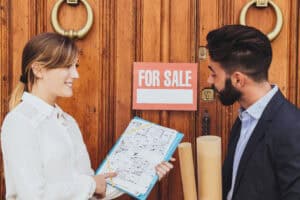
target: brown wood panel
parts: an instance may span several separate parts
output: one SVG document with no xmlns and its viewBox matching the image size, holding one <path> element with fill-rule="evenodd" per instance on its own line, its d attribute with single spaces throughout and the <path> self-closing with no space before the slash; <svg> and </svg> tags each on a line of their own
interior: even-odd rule
<svg viewBox="0 0 300 200">
<path fill-rule="evenodd" d="M 9 79 L 10 64 L 9 55 L 9 48 L 10 50 L 9 41 L 10 37 L 8 33 L 8 26 L 9 22 L 8 11 L 9 4 L 8 0 L 1 0 L 0 3 L 0 21 L 1 19 L 0 28 L 0 76 L 1 74 L 0 88 L 1 108 L 0 123 L 2 123 L 4 116 L 7 112 L 8 111 L 7 106 L 8 101 Z"/>
<path fill-rule="evenodd" d="M 115 96 L 114 96 L 116 104 L 115 109 L 115 124 L 114 133 L 116 138 L 120 136 L 127 126 L 132 117 L 131 110 L 131 95 L 132 89 L 130 80 L 132 80 L 132 63 L 135 57 L 135 32 L 136 2 L 133 0 L 128 1 L 116 1 L 115 28 L 115 34 L 113 40 L 115 40 L 115 66 L 111 66 L 115 68 L 115 89 Z"/>
<path fill-rule="evenodd" d="M 114 119 L 115 123 L 114 131 L 115 139 L 120 136 L 127 126 L 132 117 L 131 102 L 131 95 L 132 85 L 130 80 L 132 80 L 132 68 L 135 57 L 136 52 L 135 48 L 136 42 L 136 9 L 137 3 L 133 0 L 127 1 L 116 1 L 115 10 L 115 24 L 114 29 L 115 33 L 112 39 L 115 40 L 115 48 L 114 50 L 116 56 L 112 58 L 115 59 L 115 66 L 111 66 L 115 68 L 114 84 L 115 84 L 114 91 L 115 89 L 114 101 L 116 102 L 114 111 L 115 113 Z M 118 198 L 124 200 L 133 199 L 127 195 L 123 195 L 122 197 Z"/>
<path fill-rule="evenodd" d="M 100 38 L 100 42 L 99 55 L 100 59 L 99 68 L 101 69 L 101 73 L 99 75 L 99 80 L 98 85 L 103 89 L 98 98 L 98 102 L 100 107 L 100 116 L 99 120 L 100 126 L 98 132 L 99 143 L 98 158 L 98 163 L 102 161 L 105 157 L 107 153 L 114 143 L 115 141 L 114 124 L 114 109 L 115 105 L 114 96 L 115 91 L 114 90 L 115 65 L 114 54 L 115 53 L 114 48 L 115 43 L 114 40 L 114 31 L 115 25 L 114 21 L 115 13 L 115 1 L 106 0 L 100 2 L 99 8 L 100 18 L 99 23 L 100 29 L 100 33 L 102 33 L 97 36 Z"/>
<path fill-rule="evenodd" d="M 19 79 L 21 68 L 21 57 L 23 48 L 27 40 L 30 38 L 31 34 L 31 29 L 34 28 L 29 26 L 33 24 L 29 20 L 33 20 L 31 16 L 30 18 L 31 9 L 30 5 L 30 0 L 25 0 L 20 3 L 20 1 L 15 0 L 11 0 L 10 3 L 10 8 L 9 13 L 11 20 L 9 26 L 8 24 L 9 31 L 9 35 L 13 33 L 13 37 L 10 38 L 10 55 L 9 59 L 11 60 L 11 72 L 10 76 L 12 83 L 11 88 L 14 88 Z"/>
<path fill-rule="evenodd" d="M 96 169 L 103 158 L 116 140 L 122 133 L 135 114 L 153 122 L 179 130 L 185 134 L 184 141 L 192 142 L 195 153 L 195 137 L 202 135 L 201 121 L 205 108 L 209 112 L 211 119 L 211 134 L 221 136 L 223 156 L 226 152 L 229 131 L 237 114 L 238 104 L 226 108 L 217 101 L 205 102 L 200 99 L 200 91 L 204 88 L 209 86 L 206 81 L 209 74 L 207 66 L 207 60 L 198 61 L 198 47 L 206 45 L 206 36 L 209 31 L 224 24 L 237 23 L 240 10 L 248 0 L 230 0 L 226 1 L 210 0 L 128 0 L 124 1 L 98 0 L 88 0 L 94 10 L 94 24 L 87 37 L 77 43 L 81 51 L 79 72 L 81 77 L 75 82 L 73 98 L 60 100 L 59 104 L 68 112 L 76 118 L 81 129 L 90 154 L 93 168 Z M 199 62 L 198 85 L 198 108 L 197 112 L 171 111 L 150 111 L 132 110 L 132 69 L 134 61 L 153 62 Z M 26 41 L 35 34 L 46 31 L 53 31 L 50 22 L 50 12 L 56 0 L 0 0 L 0 70 L 1 78 L 0 85 L 1 121 L 6 113 L 8 96 L 12 89 L 19 80 L 21 59 L 21 52 Z M 299 81 L 300 72 L 299 67 L 300 60 L 299 55 L 300 50 L 299 1 L 273 0 L 281 8 L 284 16 L 284 26 L 278 38 L 272 43 L 274 54 L 270 75 L 270 80 L 278 84 L 288 98 L 299 106 L 300 102 Z M 183 199 L 180 176 L 179 163 L 177 160 L 174 171 L 166 178 L 156 186 L 148 199 L 152 200 L 156 199 L 171 200 Z M 60 21 L 63 27 L 77 29 L 85 25 L 86 13 L 83 4 L 76 7 L 63 4 L 59 16 Z M 266 32 L 270 31 L 275 23 L 275 14 L 271 8 L 259 9 L 252 7 L 247 16 L 247 23 L 256 27 Z M 1 180 L 0 185 L 0 199 L 4 199 L 5 189 L 3 179 L 3 165 L 0 169 Z M 124 194 L 120 199 L 133 199 Z"/>
<path fill-rule="evenodd" d="M 197 127 L 197 137 L 202 135 L 202 120 L 205 109 L 208 111 L 210 118 L 210 134 L 215 135 L 222 136 L 223 146 L 222 145 L 223 152 L 225 151 L 227 142 L 227 137 L 223 137 L 227 134 L 227 130 L 223 128 L 224 126 L 223 120 L 224 114 L 224 108 L 221 107 L 217 99 L 210 101 L 206 102 L 201 99 L 201 91 L 206 88 L 211 86 L 207 83 L 207 79 L 210 73 L 208 66 L 208 59 L 198 60 L 199 64 L 198 83 L 199 89 L 198 100 L 199 104 L 196 123 Z M 197 53 L 199 47 L 203 47 L 206 46 L 206 36 L 210 30 L 214 29 L 220 26 L 222 18 L 221 16 L 223 8 L 224 7 L 222 3 L 224 1 L 212 0 L 214 1 L 207 0 L 202 1 L 198 1 L 198 9 L 199 9 L 197 17 L 198 22 L 197 31 L 198 42 Z"/>
<path fill-rule="evenodd" d="M 296 81 L 297 87 L 292 90 L 295 91 L 296 97 L 296 104 L 299 108 L 300 106 L 300 90 L 299 92 L 300 86 L 300 78 L 299 80 L 300 74 L 300 41 L 299 43 L 300 37 L 300 24 L 299 26 L 300 20 L 300 1 L 298 0 L 294 6 L 295 6 L 294 9 L 295 14 L 294 15 L 296 19 L 294 20 L 293 20 L 295 28 L 295 32 L 294 36 L 295 38 L 294 43 L 296 46 L 295 53 L 295 57 L 296 63 L 295 63 L 297 71 L 296 74 Z"/>
<path fill-rule="evenodd" d="M 297 34 L 298 33 L 299 21 L 298 12 L 299 14 L 299 0 L 295 1 L 291 1 L 290 4 L 290 15 L 289 24 L 287 25 L 289 30 L 288 33 L 288 39 L 289 37 L 288 44 L 288 55 L 289 53 L 288 60 L 288 64 L 289 68 L 288 77 L 289 84 L 287 93 L 287 97 L 292 103 L 297 104 L 297 95 L 299 87 L 298 88 L 297 81 L 297 77 L 298 79 L 297 72 L 298 68 L 297 59 L 299 56 L 298 49 L 297 51 L 297 46 L 299 42 L 299 38 Z"/>
<path fill-rule="evenodd" d="M 36 20 L 35 18 L 36 24 L 35 23 L 36 28 L 36 32 L 39 33 L 46 32 L 47 24 L 49 23 L 48 18 L 48 16 L 44 14 L 47 13 L 47 0 L 35 0 L 35 4 L 34 4 L 36 8 Z"/>
<path fill-rule="evenodd" d="M 9 59 L 9 40 L 10 38 L 8 32 L 8 28 L 9 22 L 10 24 L 8 9 L 9 11 L 9 1 L 7 0 L 0 0 L 0 76 L 0 104 L 1 102 L 0 109 L 0 113 L 1 111 L 0 118 L 0 124 L 2 124 L 3 119 L 5 115 L 7 112 L 8 93 L 9 89 L 9 67 L 10 63 L 8 57 Z M 0 162 L 1 163 L 0 168 L 0 199 L 4 199 L 5 192 L 4 171 L 2 163 L 2 153 L 0 156 L 1 161 Z"/>
<path fill-rule="evenodd" d="M 162 9 L 162 5 L 163 1 L 159 0 L 147 0 L 138 2 L 138 14 L 139 23 L 135 25 L 137 29 L 136 33 L 140 40 L 136 44 L 137 56 L 135 61 L 150 62 L 160 62 L 161 40 L 161 33 L 162 29 L 166 29 L 161 27 L 162 18 L 161 17 Z M 147 120 L 151 121 L 155 123 L 160 123 L 161 116 L 159 111 L 135 111 L 135 115 L 139 116 Z M 153 190 L 150 194 L 149 199 L 153 200 L 157 199 L 161 199 L 160 195 L 164 195 L 161 191 L 161 187 L 163 187 L 165 183 L 161 182 L 155 186 Z"/>
<path fill-rule="evenodd" d="M 136 25 L 141 27 L 136 29 L 141 31 L 136 33 L 136 34 L 140 35 L 140 43 L 137 43 L 136 46 L 138 53 L 139 57 L 136 58 L 137 61 L 148 62 L 160 62 L 160 58 L 161 36 L 161 10 L 162 0 L 146 0 L 140 2 L 138 9 L 140 9 L 140 24 Z M 147 120 L 151 121 L 155 123 L 160 123 L 160 113 L 156 111 L 136 111 L 136 115 L 137 115 Z"/>
<path fill-rule="evenodd" d="M 196 7 L 196 1 L 190 0 L 175 0 L 169 5 L 171 6 L 170 13 L 170 53 L 170 58 L 169 62 L 195 62 L 196 29 L 195 25 Z M 195 141 L 196 130 L 195 128 L 196 124 L 195 119 L 195 112 L 173 111 L 169 111 L 169 123 L 165 125 L 173 128 L 183 133 L 184 133 L 184 141 L 192 142 L 194 145 Z M 165 181 L 169 183 L 171 182 L 175 184 L 168 184 L 168 190 L 164 190 L 169 192 L 163 199 L 183 199 L 182 185 L 180 175 L 179 162 L 175 162 L 175 167 L 173 171 Z M 175 157 L 178 159 L 178 155 L 176 151 Z M 178 193 L 171 192 L 173 191 L 178 191 Z"/>
<path fill-rule="evenodd" d="M 297 60 L 297 69 L 298 73 L 297 80 L 297 91 L 296 89 L 297 97 L 297 104 L 299 108 L 300 106 L 300 41 L 299 43 L 300 37 L 300 24 L 299 26 L 300 22 L 300 4 L 299 0 L 297 6 L 298 8 L 297 13 L 296 17 L 297 15 L 297 20 L 296 25 L 298 28 L 298 35 L 296 39 L 298 48 L 297 47 L 296 54 L 298 59 Z"/>
</svg>

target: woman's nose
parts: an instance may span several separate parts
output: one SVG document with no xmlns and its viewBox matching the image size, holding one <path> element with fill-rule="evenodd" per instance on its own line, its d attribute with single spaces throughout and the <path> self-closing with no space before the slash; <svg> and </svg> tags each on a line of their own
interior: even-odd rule
<svg viewBox="0 0 300 200">
<path fill-rule="evenodd" d="M 79 74 L 77 69 L 76 66 L 72 66 L 70 69 L 70 73 L 72 78 L 79 78 Z"/>
</svg>

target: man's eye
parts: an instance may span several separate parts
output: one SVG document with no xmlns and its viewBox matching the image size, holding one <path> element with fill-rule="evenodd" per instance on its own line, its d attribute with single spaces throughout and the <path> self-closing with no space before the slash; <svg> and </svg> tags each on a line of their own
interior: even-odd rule
<svg viewBox="0 0 300 200">
<path fill-rule="evenodd" d="M 78 68 L 79 66 L 78 62 L 77 64 L 76 62 L 75 67 Z"/>
</svg>

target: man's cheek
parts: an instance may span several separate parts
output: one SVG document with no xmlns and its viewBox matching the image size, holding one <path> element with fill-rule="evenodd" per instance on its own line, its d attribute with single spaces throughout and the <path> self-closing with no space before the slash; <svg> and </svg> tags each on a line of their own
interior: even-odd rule
<svg viewBox="0 0 300 200">
<path fill-rule="evenodd" d="M 212 89 L 217 93 L 219 93 L 219 90 L 215 87 L 214 83 L 212 86 L 211 84 L 211 89 Z"/>
</svg>

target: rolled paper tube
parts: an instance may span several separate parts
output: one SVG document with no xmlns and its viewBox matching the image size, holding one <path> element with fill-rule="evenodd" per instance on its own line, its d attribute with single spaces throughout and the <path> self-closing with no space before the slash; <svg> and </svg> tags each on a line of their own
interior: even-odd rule
<svg viewBox="0 0 300 200">
<path fill-rule="evenodd" d="M 179 143 L 178 150 L 179 154 L 180 168 L 182 181 L 184 197 L 184 200 L 197 200 L 197 196 L 195 178 L 195 174 L 194 169 L 195 171 L 193 160 L 192 150 L 191 143 L 185 142 L 180 144 Z"/>
<path fill-rule="evenodd" d="M 198 175 L 198 200 L 222 200 L 222 193 L 221 158 L 221 138 L 217 136 L 201 136 L 197 138 L 197 161 L 198 165 L 197 169 Z"/>
</svg>

